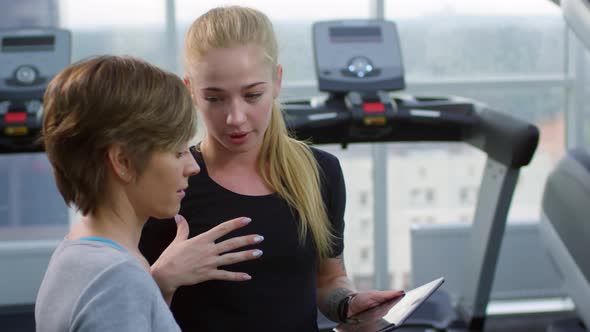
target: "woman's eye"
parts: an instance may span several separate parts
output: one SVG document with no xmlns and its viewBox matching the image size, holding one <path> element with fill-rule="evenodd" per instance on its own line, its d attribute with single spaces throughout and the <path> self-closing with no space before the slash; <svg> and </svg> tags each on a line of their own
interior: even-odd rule
<svg viewBox="0 0 590 332">
<path fill-rule="evenodd" d="M 205 96 L 204 98 L 207 102 L 211 102 L 212 103 L 220 101 L 220 98 L 216 96 Z"/>
<path fill-rule="evenodd" d="M 246 95 L 246 98 L 252 100 L 258 99 L 258 98 L 262 96 L 262 93 L 250 93 Z"/>
<path fill-rule="evenodd" d="M 177 158 L 181 158 L 187 154 L 188 154 L 188 151 L 180 151 L 182 152 L 177 152 Z"/>
</svg>

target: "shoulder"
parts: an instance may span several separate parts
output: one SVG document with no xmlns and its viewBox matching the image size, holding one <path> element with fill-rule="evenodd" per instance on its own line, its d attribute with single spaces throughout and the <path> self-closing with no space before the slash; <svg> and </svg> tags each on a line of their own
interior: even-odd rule
<svg viewBox="0 0 590 332">
<path fill-rule="evenodd" d="M 128 255 L 128 259 L 122 260 L 105 267 L 89 282 L 87 286 L 80 294 L 72 312 L 71 321 L 72 330 L 138 331 L 159 330 L 178 330 L 170 312 L 155 282 L 148 272 L 139 263 L 134 256 Z"/>
<path fill-rule="evenodd" d="M 153 312 L 159 312 L 164 318 L 169 311 L 153 278 L 134 256 L 109 245 L 87 241 L 66 241 L 57 248 L 51 260 L 37 298 L 36 317 L 50 326 L 54 322 L 68 325 L 74 330 L 102 330 L 109 331 L 148 330 L 152 323 Z M 173 327 L 173 318 L 166 320 Z"/>
<path fill-rule="evenodd" d="M 334 196 L 330 193 L 334 191 L 344 192 L 344 175 L 338 158 L 331 153 L 314 147 L 310 147 L 317 162 L 324 199 L 328 196 Z"/>
<path fill-rule="evenodd" d="M 89 284 L 87 292 L 94 289 L 108 288 L 112 290 L 116 289 L 117 292 L 128 293 L 135 293 L 138 291 L 153 289 L 155 283 L 147 270 L 141 266 L 135 257 L 128 254 L 114 260 L 109 264 L 103 264 Z"/>
<path fill-rule="evenodd" d="M 113 311 L 117 312 L 121 311 L 130 312 L 150 312 L 154 302 L 160 294 L 154 280 L 146 269 L 145 270 L 133 256 L 128 255 L 123 259 L 116 260 L 109 264 L 104 264 L 95 273 L 86 285 L 81 291 L 74 309 L 74 311 L 83 316 L 87 313 L 91 313 L 97 306 L 108 306 Z"/>
<path fill-rule="evenodd" d="M 97 293 L 108 292 L 115 295 L 132 292 L 141 289 L 151 288 L 155 283 L 146 269 L 142 267 L 138 259 L 127 252 L 103 243 L 91 241 L 71 241 L 63 244 L 59 247 L 56 257 L 52 258 L 51 266 L 53 271 L 57 273 L 56 277 L 67 275 L 72 282 L 69 287 L 77 288 L 81 296 L 92 296 Z"/>
<path fill-rule="evenodd" d="M 76 241 L 64 240 L 55 250 L 49 262 L 39 293 L 40 298 L 48 297 L 50 298 L 61 292 L 68 292 L 67 297 L 76 297 L 86 289 L 100 276 L 105 275 L 105 271 L 111 270 L 113 266 L 117 266 L 128 261 L 130 255 L 109 245 L 87 241 Z"/>
<path fill-rule="evenodd" d="M 52 256 L 50 263 L 50 267 L 57 272 L 75 271 L 77 276 L 91 275 L 95 275 L 108 268 L 113 265 L 116 265 L 129 259 L 129 254 L 108 244 L 93 241 L 65 240 L 57 247 Z"/>
<path fill-rule="evenodd" d="M 340 169 L 340 163 L 337 157 L 329 152 L 315 147 L 310 147 L 311 150 L 318 164 L 323 171 L 328 172 L 335 169 Z"/>
</svg>

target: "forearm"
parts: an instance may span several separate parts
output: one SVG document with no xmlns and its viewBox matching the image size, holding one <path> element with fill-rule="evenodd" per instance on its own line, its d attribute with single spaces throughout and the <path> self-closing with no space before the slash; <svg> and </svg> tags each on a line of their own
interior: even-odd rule
<svg viewBox="0 0 590 332">
<path fill-rule="evenodd" d="M 340 321 L 339 312 L 339 306 L 344 299 L 349 295 L 357 293 L 351 281 L 345 276 L 341 276 L 333 279 L 328 282 L 326 282 L 317 289 L 317 297 L 318 307 L 325 316 L 331 320 L 336 322 Z"/>
</svg>

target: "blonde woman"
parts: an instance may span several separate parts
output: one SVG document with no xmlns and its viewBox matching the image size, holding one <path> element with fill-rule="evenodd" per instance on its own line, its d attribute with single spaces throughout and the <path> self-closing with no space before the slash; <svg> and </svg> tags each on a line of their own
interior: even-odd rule
<svg viewBox="0 0 590 332">
<path fill-rule="evenodd" d="M 235 283 L 208 277 L 206 282 L 177 290 L 171 307 L 180 326 L 186 331 L 317 331 L 317 308 L 334 321 L 344 321 L 349 317 L 387 300 L 402 296 L 400 292 L 386 291 L 356 292 L 346 273 L 342 255 L 344 222 L 345 192 L 343 175 L 337 158 L 326 152 L 312 148 L 288 135 L 277 99 L 281 90 L 282 68 L 278 61 L 277 43 L 271 22 L 263 13 L 254 9 L 233 6 L 213 9 L 200 17 L 190 26 L 185 43 L 185 82 L 207 130 L 204 140 L 190 150 L 201 169 L 201 173 L 191 178 L 181 213 L 187 218 L 192 234 L 204 232 L 221 221 L 243 215 L 252 218 L 251 224 L 236 234 L 247 231 L 264 236 L 264 242 L 256 246 L 264 254 L 260 259 L 235 265 L 223 260 L 223 252 L 211 256 L 210 272 L 244 271 L 252 278 L 246 283 Z M 153 220 L 147 223 L 143 233 L 141 249 L 149 260 L 155 261 L 174 236 L 174 225 Z M 165 273 L 172 275 L 182 272 L 169 268 Z M 166 289 L 166 278 L 160 278 L 160 285 Z M 172 257 L 158 260 L 156 266 Z"/>
</svg>

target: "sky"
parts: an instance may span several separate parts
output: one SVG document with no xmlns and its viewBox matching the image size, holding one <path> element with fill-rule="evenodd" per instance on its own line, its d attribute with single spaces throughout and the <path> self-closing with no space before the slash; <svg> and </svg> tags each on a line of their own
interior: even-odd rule
<svg viewBox="0 0 590 332">
<path fill-rule="evenodd" d="M 178 22 L 190 22 L 210 8 L 220 5 L 234 4 L 250 6 L 262 10 L 274 20 L 317 20 L 351 18 L 366 18 L 370 16 L 370 0 L 301 0 L 293 1 L 259 0 L 226 1 L 216 0 L 176 0 L 176 13 Z M 93 28 L 101 26 L 113 26 L 164 25 L 166 0 L 59 0 L 63 27 L 71 28 Z M 443 13 L 465 15 L 559 15 L 559 8 L 548 0 L 385 0 L 386 18 L 394 20 Z"/>
</svg>

